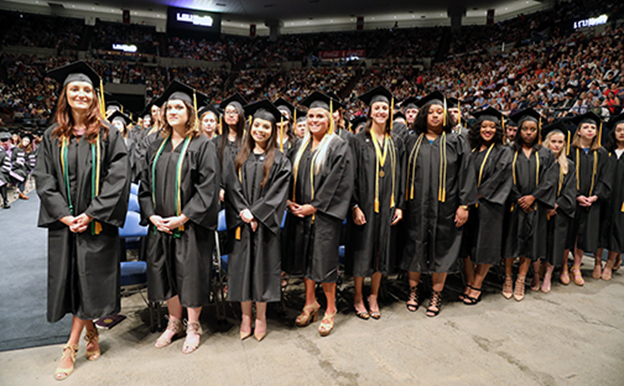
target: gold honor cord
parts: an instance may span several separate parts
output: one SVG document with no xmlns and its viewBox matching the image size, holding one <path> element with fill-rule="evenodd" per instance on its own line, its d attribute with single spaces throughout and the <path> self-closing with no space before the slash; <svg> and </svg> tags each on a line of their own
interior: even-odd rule
<svg viewBox="0 0 624 386">
<path fill-rule="evenodd" d="M 104 91 L 102 78 L 100 76 L 100 112 L 103 119 L 105 119 L 106 110 L 105 107 Z"/>
<path fill-rule="evenodd" d="M 459 127 L 459 131 L 460 135 L 462 130 L 461 123 L 461 107 L 459 99 L 458 102 L 458 112 L 459 110 L 458 119 L 458 124 L 460 128 Z"/>
<path fill-rule="evenodd" d="M 307 141 L 301 144 L 301 147 L 297 154 L 293 167 L 293 180 L 294 178 L 293 185 L 292 198 L 292 202 L 296 202 L 296 189 L 298 173 L 299 165 L 304 152 L 311 140 L 311 135 L 309 135 Z"/>
<path fill-rule="evenodd" d="M 393 96 L 391 100 L 390 113 L 390 132 L 394 131 L 393 130 L 394 112 L 394 98 Z"/>
<path fill-rule="evenodd" d="M 447 103 L 446 98 L 444 95 L 443 106 L 443 126 L 446 127 L 447 123 Z"/>
<path fill-rule="evenodd" d="M 241 240 L 241 226 L 237 227 L 235 234 L 235 239 L 237 240 Z M 242 186 L 242 164 L 240 168 L 238 171 L 238 175 L 239 181 L 241 184 Z"/>
<path fill-rule="evenodd" d="M 519 150 L 515 152 L 512 166 L 513 180 L 513 184 L 517 186 L 516 168 L 516 164 L 518 155 L 520 150 Z M 539 184 L 539 167 L 540 169 L 539 153 L 535 151 L 536 165 L 536 188 Z M 512 202 L 510 211 L 513 212 L 515 206 Z M 529 159 L 530 161 L 530 156 Z"/>
<path fill-rule="evenodd" d="M 592 195 L 595 182 L 595 178 L 597 173 L 597 166 L 598 162 L 597 155 L 597 151 L 592 151 L 593 154 L 592 176 L 590 189 L 588 197 L 591 197 Z M 580 155 L 579 148 L 576 148 L 576 158 L 577 164 L 576 162 L 577 182 L 577 190 L 580 190 Z"/>
<path fill-rule="evenodd" d="M 375 186 L 375 199 L 374 203 L 375 209 L 375 213 L 379 213 L 379 178 L 385 176 L 385 172 L 379 170 L 381 165 L 382 168 L 385 163 L 388 153 L 388 148 L 391 147 L 391 156 L 392 170 L 391 170 L 393 179 L 392 188 L 392 198 L 391 209 L 394 205 L 394 185 L 395 165 L 395 161 L 394 148 L 392 144 L 389 144 L 390 140 L 390 136 L 387 134 L 385 134 L 384 146 L 384 150 L 382 154 L 378 141 L 373 131 L 370 131 L 372 138 L 376 155 L 376 159 Z"/>
<path fill-rule="evenodd" d="M 439 178 L 440 178 L 439 184 L 438 201 L 445 203 L 446 198 L 446 185 L 447 165 L 446 142 L 446 132 L 443 132 L 440 146 L 440 174 Z"/>
<path fill-rule="evenodd" d="M 424 134 L 420 134 L 413 148 L 408 161 L 408 174 L 409 172 L 409 165 L 412 165 L 412 171 L 411 190 L 409 183 L 410 182 L 409 173 L 407 177 L 406 194 L 406 200 L 414 198 L 414 187 L 415 181 L 416 163 L 419 152 L 424 136 Z"/>
<path fill-rule="evenodd" d="M 490 146 L 480 167 L 479 175 L 478 180 L 478 188 L 481 184 L 482 180 L 482 176 L 484 168 L 487 162 L 489 156 L 494 146 L 494 144 L 493 142 Z"/>
<path fill-rule="evenodd" d="M 92 145 L 93 161 L 95 161 L 95 165 L 92 169 L 92 173 L 96 172 L 95 173 L 94 180 L 93 195 L 92 199 L 99 195 L 99 191 L 101 168 L 100 164 L 101 160 L 100 137 L 99 133 L 96 138 L 96 143 Z M 94 220 L 93 222 L 92 233 L 95 235 L 99 235 L 102 230 L 102 224 L 99 222 Z"/>
<path fill-rule="evenodd" d="M 280 144 L 280 151 L 284 152 L 283 151 L 283 145 L 284 127 L 284 123 L 283 116 L 281 116 L 280 119 L 280 134 L 279 138 Z"/>
</svg>

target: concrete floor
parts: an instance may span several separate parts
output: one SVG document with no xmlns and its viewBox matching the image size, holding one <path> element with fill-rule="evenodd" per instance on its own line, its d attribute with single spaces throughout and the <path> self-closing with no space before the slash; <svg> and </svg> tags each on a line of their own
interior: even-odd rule
<svg viewBox="0 0 624 386">
<path fill-rule="evenodd" d="M 521 302 L 504 299 L 496 288 L 490 288 L 480 305 L 469 307 L 447 298 L 437 318 L 426 318 L 423 307 L 415 313 L 407 312 L 403 301 L 395 301 L 382 308 L 382 318 L 378 321 L 357 319 L 343 301 L 333 334 L 322 339 L 317 332 L 318 322 L 306 328 L 290 327 L 299 310 L 289 309 L 285 318 L 276 317 L 274 306 L 269 321 L 269 333 L 263 342 L 257 342 L 253 337 L 241 342 L 238 337 L 238 324 L 231 325 L 223 332 L 218 332 L 211 309 L 206 310 L 203 324 L 205 331 L 200 348 L 190 356 L 181 353 L 182 339 L 159 351 L 152 347 L 159 333 L 151 333 L 140 317 L 146 307 L 137 294 L 122 300 L 122 311 L 128 318 L 112 329 L 101 332 L 102 357 L 94 363 L 86 361 L 82 342 L 74 373 L 64 381 L 65 385 L 400 385 L 624 385 L 624 268 L 609 282 L 591 279 L 592 260 L 585 258 L 583 271 L 587 284 L 582 288 L 557 284 L 549 294 L 531 292 L 527 287 L 527 297 Z M 0 385 L 58 385 L 52 376 L 62 352 L 57 345 L 0 353 Z M 300 304 L 301 299 L 291 302 Z"/>
</svg>

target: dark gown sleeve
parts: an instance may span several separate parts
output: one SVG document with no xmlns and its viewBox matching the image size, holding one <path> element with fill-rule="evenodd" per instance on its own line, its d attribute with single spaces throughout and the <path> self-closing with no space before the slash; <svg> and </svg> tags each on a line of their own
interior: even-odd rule
<svg viewBox="0 0 624 386">
<path fill-rule="evenodd" d="M 396 162 L 396 176 L 395 185 L 396 183 L 395 198 L 396 202 L 395 203 L 397 209 L 404 210 L 406 202 L 405 199 L 405 189 L 406 167 L 407 160 L 406 153 L 407 153 L 405 141 L 400 137 L 395 138 Z"/>
<path fill-rule="evenodd" d="M 102 180 L 98 195 L 92 199 L 85 213 L 97 220 L 118 227 L 123 227 L 127 212 L 131 178 L 128 154 L 123 138 L 118 130 L 114 126 L 109 126 L 109 131 L 107 140 L 108 144 L 105 148 L 106 152 L 104 163 L 106 170 L 102 170 Z"/>
<path fill-rule="evenodd" d="M 576 171 L 574 162 L 568 159 L 568 172 L 564 178 L 564 182 L 559 196 L 556 201 L 556 203 L 558 206 L 558 211 L 563 213 L 570 217 L 574 217 L 576 209 L 576 196 L 577 192 L 576 189 Z"/>
<path fill-rule="evenodd" d="M 600 148 L 598 151 L 598 160 L 597 179 L 595 188 L 593 194 L 597 196 L 599 200 L 606 202 L 610 197 L 614 173 L 614 163 L 610 161 L 610 156 L 606 149 Z"/>
<path fill-rule="evenodd" d="M 139 173 L 139 181 L 140 179 L 138 199 L 141 211 L 141 224 L 146 226 L 149 222 L 149 218 L 156 213 L 155 212 L 152 200 L 152 178 L 150 166 L 153 157 L 154 147 L 150 146 L 145 150 L 144 157 L 144 161 L 140 165 L 141 169 Z M 161 139 L 156 141 L 159 145 L 163 139 Z"/>
<path fill-rule="evenodd" d="M 478 188 L 478 194 L 486 200 L 493 203 L 502 205 L 506 202 L 512 187 L 512 177 L 511 170 L 513 153 L 507 148 L 501 145 L 499 148 L 499 155 L 494 166 L 495 170 Z"/>
<path fill-rule="evenodd" d="M 354 174 L 352 160 L 351 151 L 347 142 L 339 138 L 332 139 L 337 142 L 331 154 L 329 154 L 323 171 L 328 177 L 316 189 L 314 198 L 310 204 L 318 210 L 326 214 L 342 220 L 344 219 L 349 208 L 350 200 L 352 195 L 353 179 Z"/>
<path fill-rule="evenodd" d="M 349 138 L 349 144 L 352 156 L 353 164 L 354 175 L 359 175 L 359 171 L 362 166 L 361 163 L 361 152 L 360 135 L 355 135 Z M 350 207 L 353 208 L 360 205 L 360 185 L 356 179 L 353 185 L 353 192 L 351 198 Z"/>
<path fill-rule="evenodd" d="M 461 157 L 461 161 L 459 173 L 459 201 L 460 205 L 472 205 L 478 202 L 478 196 L 476 176 L 473 159 L 469 145 L 466 139 L 461 136 L 457 136 L 458 142 L 458 151 Z"/>
<path fill-rule="evenodd" d="M 268 228 L 276 235 L 279 231 L 285 208 L 287 194 L 292 171 L 290 162 L 285 156 L 276 154 L 274 164 L 272 165 L 273 173 L 267 182 L 268 187 L 261 198 L 252 204 L 250 210 L 256 219 Z"/>
<path fill-rule="evenodd" d="M 34 173 L 36 181 L 36 189 L 41 202 L 38 224 L 41 227 L 48 227 L 54 224 L 63 217 L 71 215 L 67 201 L 64 195 L 60 190 L 64 188 L 63 183 L 57 180 L 55 164 L 60 154 L 57 144 L 52 141 L 50 134 L 53 127 L 47 130 L 40 145 L 40 149 Z"/>
<path fill-rule="evenodd" d="M 556 190 L 556 186 L 558 179 L 558 165 L 556 164 L 554 154 L 548 149 L 542 148 L 534 155 L 539 158 L 544 165 L 543 171 L 543 177 L 541 177 L 538 185 L 531 193 L 535 198 L 537 200 L 549 207 L 553 209 L 555 202 Z"/>
<path fill-rule="evenodd" d="M 220 182 L 220 167 L 216 147 L 207 138 L 203 137 L 204 142 L 196 155 L 197 159 L 195 160 L 197 167 L 198 178 L 195 186 L 196 192 L 182 208 L 182 213 L 195 223 L 209 229 L 216 228 L 216 221 L 220 208 L 218 195 Z"/>
</svg>

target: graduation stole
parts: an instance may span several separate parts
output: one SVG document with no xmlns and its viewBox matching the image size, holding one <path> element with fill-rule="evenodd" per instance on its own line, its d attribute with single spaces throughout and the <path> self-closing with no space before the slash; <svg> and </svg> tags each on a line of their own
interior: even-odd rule
<svg viewBox="0 0 624 386">
<path fill-rule="evenodd" d="M 446 136 L 446 132 L 441 133 L 440 154 L 439 180 L 438 197 L 438 201 L 444 203 L 446 198 L 446 184 L 447 166 L 446 143 L 447 145 Z M 412 171 L 411 188 L 408 189 L 409 185 L 406 188 L 406 199 L 414 199 L 414 187 L 416 176 L 416 167 L 418 154 L 425 135 L 421 132 L 413 148 L 408 161 L 408 170 L 410 165 L 412 165 Z M 409 184 L 409 174 L 408 173 L 407 183 Z M 409 198 L 408 196 L 408 192 L 409 190 Z"/>
<path fill-rule="evenodd" d="M 392 192 L 390 208 L 395 207 L 395 174 L 396 158 L 394 144 L 390 137 L 386 132 L 384 142 L 384 149 L 382 154 L 380 146 L 375 134 L 372 130 L 370 132 L 376 155 L 375 188 L 375 198 L 374 205 L 375 213 L 379 213 L 379 178 L 385 177 L 385 172 L 378 169 L 384 166 L 388 153 L 388 149 L 390 148 L 391 167 L 392 179 Z"/>
<path fill-rule="evenodd" d="M 176 193 L 175 198 L 176 216 L 181 216 L 181 193 L 180 189 L 182 170 L 183 163 L 192 135 L 188 135 L 185 139 L 183 145 L 180 156 L 179 156 L 176 168 L 175 187 Z M 171 139 L 172 133 L 164 140 L 163 140 L 157 152 L 152 165 L 152 199 L 154 210 L 156 207 L 155 193 L 156 183 L 156 164 L 166 144 Z M 184 230 L 184 226 L 183 224 L 173 231 L 173 238 L 180 238 L 181 234 Z M 154 234 L 158 233 L 157 232 L 156 228 L 154 228 Z"/>
<path fill-rule="evenodd" d="M 514 158 L 512 166 L 513 180 L 513 184 L 517 186 L 516 168 L 516 164 L 518 155 L 520 151 L 521 150 L 517 150 L 514 155 Z M 536 160 L 536 188 L 539 184 L 539 171 L 540 167 L 539 154 L 536 150 L 536 152 L 534 152 Z M 512 202 L 510 211 L 513 212 L 515 207 L 515 203 L 513 203 Z M 537 208 L 537 204 L 535 204 L 535 211 Z"/>
<path fill-rule="evenodd" d="M 592 174 L 590 190 L 588 196 L 591 197 L 592 195 L 595 182 L 595 178 L 597 173 L 598 158 L 597 160 L 597 151 L 593 151 L 593 161 Z M 576 148 L 576 159 L 577 187 L 577 191 L 580 190 L 580 155 L 579 148 Z"/>
<path fill-rule="evenodd" d="M 477 187 L 479 187 L 481 184 L 483 171 L 486 164 L 489 156 L 495 144 L 493 142 L 489 147 L 487 151 L 484 159 L 481 164 L 479 172 L 478 183 Z M 477 209 L 480 203 L 476 203 L 475 206 Z M 478 149 L 476 148 L 472 150 L 473 153 Z"/>
<path fill-rule="evenodd" d="M 91 144 L 92 162 L 91 168 L 92 186 L 92 193 L 91 198 L 93 199 L 99 195 L 99 187 L 101 170 L 100 169 L 101 156 L 100 147 L 100 137 L 98 133 L 95 144 Z M 69 209 L 72 216 L 74 215 L 74 210 L 71 198 L 71 192 L 69 180 L 68 165 L 68 151 L 69 139 L 63 137 L 61 147 L 61 164 L 64 182 L 67 193 Z M 102 230 L 102 226 L 100 222 L 93 220 L 90 225 L 91 233 L 93 235 L 99 235 Z"/>
</svg>

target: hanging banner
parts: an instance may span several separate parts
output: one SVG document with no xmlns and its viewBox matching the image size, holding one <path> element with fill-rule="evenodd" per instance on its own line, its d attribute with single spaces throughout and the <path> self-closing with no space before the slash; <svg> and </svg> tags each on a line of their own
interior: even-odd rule
<svg viewBox="0 0 624 386">
<path fill-rule="evenodd" d="M 495 9 L 491 9 L 487 10 L 487 20 L 486 24 L 489 25 L 493 25 L 494 23 Z"/>
<path fill-rule="evenodd" d="M 366 57 L 366 50 L 362 49 L 356 50 L 343 50 L 321 51 L 319 53 L 319 57 L 323 59 L 336 59 L 341 58 L 358 57 L 363 58 L 361 57 Z"/>
<path fill-rule="evenodd" d="M 363 30 L 364 28 L 364 17 L 362 16 L 358 16 L 357 18 L 357 22 L 356 27 L 357 25 L 357 30 Z"/>
</svg>

